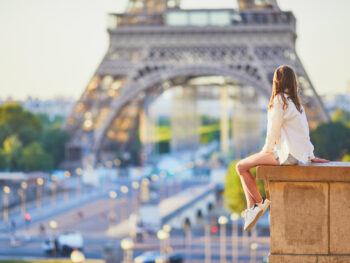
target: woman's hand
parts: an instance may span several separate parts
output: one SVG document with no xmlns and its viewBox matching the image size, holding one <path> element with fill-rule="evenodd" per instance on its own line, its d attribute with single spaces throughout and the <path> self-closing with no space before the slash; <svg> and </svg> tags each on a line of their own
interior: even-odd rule
<svg viewBox="0 0 350 263">
<path fill-rule="evenodd" d="M 316 158 L 311 159 L 311 162 L 318 163 L 324 163 L 331 162 L 329 160 L 315 157 Z"/>
</svg>

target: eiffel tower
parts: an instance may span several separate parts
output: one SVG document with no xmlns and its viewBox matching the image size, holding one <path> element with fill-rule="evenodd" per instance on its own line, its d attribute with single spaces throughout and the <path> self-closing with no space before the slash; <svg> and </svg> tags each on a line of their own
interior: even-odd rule
<svg viewBox="0 0 350 263">
<path fill-rule="evenodd" d="M 301 96 L 303 100 L 310 125 L 329 120 L 329 116 L 314 88 L 295 50 L 296 34 L 296 20 L 292 12 L 282 11 L 275 0 L 238 0 L 238 9 L 180 9 L 180 0 L 129 0 L 125 13 L 109 14 L 110 24 L 108 30 L 110 42 L 107 52 L 81 97 L 76 103 L 64 127 L 71 133 L 72 139 L 67 149 L 67 161 L 77 164 L 83 162 L 95 165 L 98 161 L 113 160 L 115 153 L 128 153 L 137 143 L 139 125 L 145 118 L 144 106 L 146 102 L 159 96 L 167 86 L 173 86 L 179 83 L 186 83 L 192 78 L 198 76 L 220 76 L 233 79 L 238 83 L 252 87 L 261 96 L 270 98 L 273 72 L 278 65 L 285 64 L 291 65 L 297 72 Z"/>
</svg>

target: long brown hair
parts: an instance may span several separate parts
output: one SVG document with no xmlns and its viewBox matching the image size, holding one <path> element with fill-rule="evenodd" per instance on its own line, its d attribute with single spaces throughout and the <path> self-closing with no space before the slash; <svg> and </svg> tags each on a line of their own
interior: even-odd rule
<svg viewBox="0 0 350 263">
<path fill-rule="evenodd" d="M 283 101 L 283 109 L 285 109 L 289 106 L 287 100 L 283 94 L 287 94 L 288 99 L 290 98 L 293 102 L 300 113 L 302 113 L 302 108 L 298 94 L 298 84 L 295 72 L 290 66 L 282 65 L 276 69 L 274 73 L 272 89 L 272 93 L 269 104 L 267 110 L 273 109 L 273 101 L 276 95 L 280 94 Z"/>
</svg>

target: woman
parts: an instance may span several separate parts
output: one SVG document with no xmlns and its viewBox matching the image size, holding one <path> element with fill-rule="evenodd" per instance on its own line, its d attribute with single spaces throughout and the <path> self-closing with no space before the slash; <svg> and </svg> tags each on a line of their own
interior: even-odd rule
<svg viewBox="0 0 350 263">
<path fill-rule="evenodd" d="M 244 230 L 248 231 L 252 228 L 270 205 L 270 201 L 267 199 L 263 200 L 258 190 L 255 179 L 249 169 L 259 165 L 289 165 L 298 164 L 298 162 L 306 163 L 310 161 L 313 162 L 330 162 L 325 159 L 315 158 L 313 153 L 314 147 L 310 141 L 308 125 L 304 109 L 300 102 L 298 95 L 298 86 L 295 72 L 290 66 L 280 66 L 275 70 L 273 80 L 272 93 L 268 107 L 268 119 L 267 134 L 265 144 L 260 152 L 239 161 L 235 167 L 240 177 L 247 203 L 247 208 L 245 211 L 245 219 Z"/>
</svg>

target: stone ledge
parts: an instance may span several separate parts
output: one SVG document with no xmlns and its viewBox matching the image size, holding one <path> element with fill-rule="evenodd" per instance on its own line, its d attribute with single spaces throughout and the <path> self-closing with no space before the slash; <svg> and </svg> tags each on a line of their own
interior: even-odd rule
<svg viewBox="0 0 350 263">
<path fill-rule="evenodd" d="M 269 263 L 287 263 L 291 262 L 312 263 L 350 263 L 350 207 L 349 203 L 350 197 L 350 163 L 342 162 L 331 162 L 333 163 L 287 166 L 259 166 L 257 170 L 257 179 L 264 180 L 267 197 L 271 200 L 270 212 L 271 254 L 269 258 Z"/>
<path fill-rule="evenodd" d="M 257 179 L 261 180 L 276 181 L 289 181 L 306 182 L 310 181 L 327 182 L 350 182 L 350 174 L 348 169 L 350 169 L 350 162 L 331 162 L 329 163 L 312 163 L 307 165 L 273 166 L 269 165 L 257 167 Z"/>
<path fill-rule="evenodd" d="M 305 255 L 302 256 L 298 255 L 270 255 L 269 258 L 269 263 L 350 263 L 350 256 L 317 256 L 309 255 L 311 256 Z"/>
</svg>

